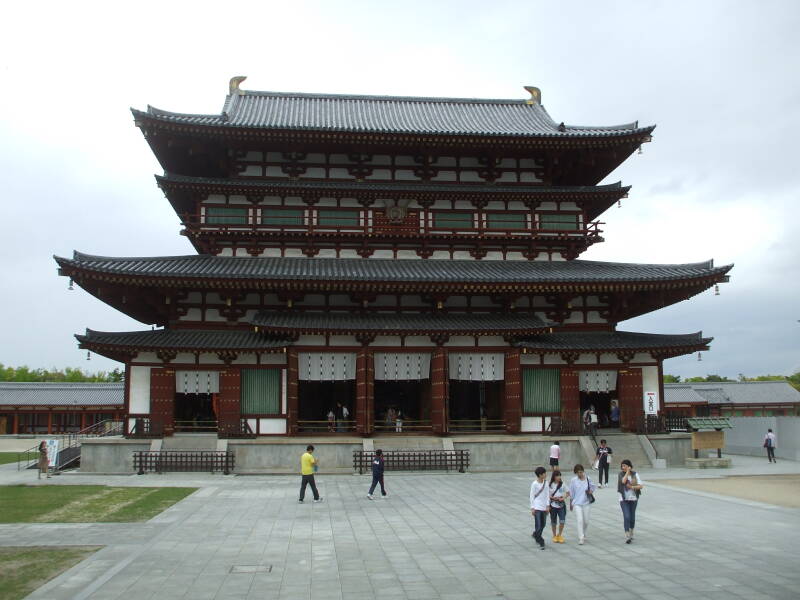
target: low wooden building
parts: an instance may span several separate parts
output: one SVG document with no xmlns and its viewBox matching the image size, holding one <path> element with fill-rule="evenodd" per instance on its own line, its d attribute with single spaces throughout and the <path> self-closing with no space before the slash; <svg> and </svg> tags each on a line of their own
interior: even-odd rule
<svg viewBox="0 0 800 600">
<path fill-rule="evenodd" d="M 800 416 L 800 392 L 785 381 L 760 381 L 756 382 L 718 382 L 680 383 L 664 384 L 666 414 L 696 417 L 712 416 L 731 417 L 751 416 L 758 417 L 785 416 Z"/>
</svg>

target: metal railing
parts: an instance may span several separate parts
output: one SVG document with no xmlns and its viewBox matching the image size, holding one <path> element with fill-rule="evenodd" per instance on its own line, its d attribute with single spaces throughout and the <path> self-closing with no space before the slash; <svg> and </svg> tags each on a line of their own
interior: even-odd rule
<svg viewBox="0 0 800 600">
<path fill-rule="evenodd" d="M 385 433 L 398 433 L 421 432 L 428 432 L 432 431 L 432 424 L 431 420 L 402 419 L 401 421 L 395 421 L 387 422 L 386 420 L 374 422 L 373 426 L 374 432 Z"/>
<path fill-rule="evenodd" d="M 654 434 L 676 432 L 687 432 L 689 429 L 686 416 L 662 414 L 660 415 L 640 415 L 637 420 L 636 427 L 637 434 Z"/>
<path fill-rule="evenodd" d="M 124 429 L 124 420 L 104 420 L 89 426 L 77 432 L 53 436 L 49 434 L 48 439 L 59 439 L 58 452 L 55 466 L 51 468 L 56 472 L 72 466 L 76 466 L 80 460 L 80 447 L 82 440 L 89 438 L 96 438 L 123 435 Z M 38 463 L 39 454 L 37 445 L 25 451 L 17 453 L 17 462 L 18 470 L 31 468 Z"/>
<path fill-rule="evenodd" d="M 216 432 L 218 427 L 218 422 L 215 420 L 206 420 L 202 421 L 194 420 L 174 420 L 174 432 Z"/>
<path fill-rule="evenodd" d="M 504 419 L 467 419 L 463 420 L 450 420 L 448 423 L 448 430 L 453 433 L 490 433 L 505 432 L 506 428 L 506 423 Z"/>
<path fill-rule="evenodd" d="M 384 468 L 391 471 L 454 470 L 463 473 L 468 469 L 470 457 L 469 450 L 383 450 Z M 374 452 L 358 450 L 353 450 L 353 469 L 360 474 L 371 471 L 371 464 L 374 457 Z"/>
<path fill-rule="evenodd" d="M 553 435 L 580 435 L 585 433 L 583 424 L 580 415 L 578 411 L 564 411 L 565 414 L 553 416 L 548 427 L 544 434 Z"/>
<path fill-rule="evenodd" d="M 163 473 L 168 472 L 215 472 L 220 471 L 227 475 L 234 470 L 235 462 L 234 451 L 210 451 L 204 450 L 194 451 L 162 450 L 160 451 L 137 451 L 133 453 L 133 462 L 134 470 L 140 475 L 149 472 Z"/>
</svg>

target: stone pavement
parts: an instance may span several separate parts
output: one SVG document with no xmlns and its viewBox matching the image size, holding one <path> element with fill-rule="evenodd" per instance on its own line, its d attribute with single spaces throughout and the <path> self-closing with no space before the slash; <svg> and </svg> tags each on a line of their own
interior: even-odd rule
<svg viewBox="0 0 800 600">
<path fill-rule="evenodd" d="M 598 490 L 585 546 L 576 545 L 573 517 L 568 513 L 565 544 L 549 544 L 544 552 L 537 550 L 530 536 L 532 520 L 526 503 L 531 479 L 526 473 L 436 474 L 387 474 L 388 500 L 367 500 L 368 476 L 319 474 L 318 483 L 325 502 L 297 504 L 299 476 L 232 476 L 189 474 L 103 477 L 74 474 L 52 478 L 46 485 L 84 484 L 197 486 L 200 490 L 145 524 L 0 524 L 0 545 L 104 545 L 103 549 L 33 593 L 30 598 L 146 599 L 150 598 L 223 599 L 266 598 L 332 600 L 403 599 L 613 599 L 744 598 L 748 600 L 798 598 L 800 586 L 797 557 L 800 552 L 800 511 L 658 484 L 658 479 L 712 477 L 733 474 L 800 473 L 800 464 L 786 461 L 771 466 L 764 460 L 736 456 L 733 469 L 706 471 L 675 469 L 641 473 L 647 485 L 639 504 L 635 543 L 625 546 L 620 512 L 613 489 Z M 18 473 L 13 465 L 0 466 L 0 484 L 36 483 L 34 471 Z"/>
</svg>

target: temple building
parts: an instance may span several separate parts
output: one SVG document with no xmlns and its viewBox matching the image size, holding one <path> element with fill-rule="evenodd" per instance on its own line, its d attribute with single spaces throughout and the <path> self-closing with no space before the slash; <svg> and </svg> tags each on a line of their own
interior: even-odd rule
<svg viewBox="0 0 800 600">
<path fill-rule="evenodd" d="M 257 435 L 415 433 L 578 431 L 582 411 L 594 404 L 603 425 L 618 413 L 622 430 L 635 430 L 643 417 L 663 410 L 662 360 L 707 349 L 711 339 L 694 332 L 668 335 L 616 330 L 620 322 L 690 298 L 727 280 L 729 268 L 706 261 L 689 264 L 641 264 L 580 260 L 582 252 L 603 241 L 600 216 L 628 194 L 628 186 L 598 184 L 652 136 L 653 126 L 572 126 L 554 121 L 543 107 L 539 89 L 527 87 L 528 98 L 505 100 L 251 92 L 240 87 L 244 77 L 234 77 L 221 114 L 183 114 L 152 108 L 132 111 L 135 122 L 163 168 L 156 181 L 178 216 L 197 255 L 110 258 L 75 252 L 72 258 L 56 257 L 59 273 L 102 301 L 148 326 L 140 331 L 108 332 L 89 330 L 77 337 L 81 348 L 125 363 L 125 408 L 128 435 L 169 435 L 177 431 L 216 431 L 220 437 Z"/>
</svg>

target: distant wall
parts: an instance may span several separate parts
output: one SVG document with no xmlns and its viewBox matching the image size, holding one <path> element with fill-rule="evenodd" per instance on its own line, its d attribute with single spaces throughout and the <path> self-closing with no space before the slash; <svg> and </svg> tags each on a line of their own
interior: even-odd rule
<svg viewBox="0 0 800 600">
<path fill-rule="evenodd" d="M 80 471 L 84 473 L 125 473 L 130 474 L 134 473 L 133 462 L 133 452 L 150 450 L 150 440 L 132 440 L 117 438 L 98 438 L 90 440 L 85 440 L 81 445 L 81 460 Z"/>
<path fill-rule="evenodd" d="M 667 435 L 651 435 L 647 436 L 654 448 L 659 459 L 665 459 L 668 467 L 681 467 L 685 466 L 685 459 L 693 456 L 691 446 L 691 434 L 684 434 L 675 433 Z"/>
<path fill-rule="evenodd" d="M 781 417 L 730 417 L 733 429 L 725 431 L 726 441 L 725 453 L 738 454 L 757 456 L 766 456 L 766 451 L 763 447 L 763 438 L 770 427 L 777 436 L 776 453 L 776 458 L 795 460 L 800 460 L 800 417 L 779 416 Z"/>
<path fill-rule="evenodd" d="M 530 441 L 517 440 L 506 442 L 460 442 L 457 438 L 453 438 L 455 450 L 470 450 L 470 470 L 513 471 L 533 471 L 538 465 L 549 469 L 549 450 L 554 441 L 550 439 Z M 560 440 L 560 455 L 559 466 L 562 471 L 571 476 L 574 465 L 578 463 L 583 464 L 587 470 L 591 464 L 577 439 L 573 437 L 569 440 Z"/>
</svg>

